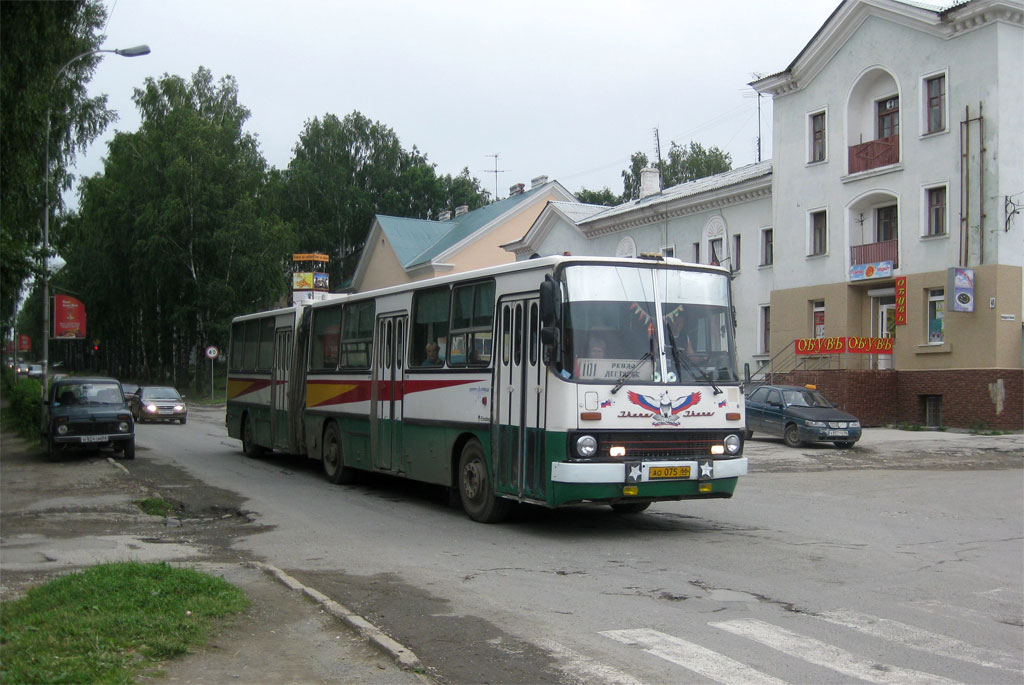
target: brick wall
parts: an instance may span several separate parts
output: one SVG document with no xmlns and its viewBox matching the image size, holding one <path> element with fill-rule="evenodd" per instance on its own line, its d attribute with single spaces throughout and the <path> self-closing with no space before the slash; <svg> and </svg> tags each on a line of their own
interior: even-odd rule
<svg viewBox="0 0 1024 685">
<path fill-rule="evenodd" d="M 956 428 L 983 428 L 1005 430 L 1024 430 L 1024 369 L 962 369 L 953 370 L 900 371 L 896 370 L 837 370 L 795 371 L 775 376 L 775 383 L 798 385 L 814 384 L 836 405 L 859 418 L 863 426 L 877 426 L 904 423 L 926 426 L 924 396 L 938 396 L 941 402 L 941 425 Z M 996 385 L 1001 381 L 1001 409 L 992 395 L 999 394 Z"/>
</svg>

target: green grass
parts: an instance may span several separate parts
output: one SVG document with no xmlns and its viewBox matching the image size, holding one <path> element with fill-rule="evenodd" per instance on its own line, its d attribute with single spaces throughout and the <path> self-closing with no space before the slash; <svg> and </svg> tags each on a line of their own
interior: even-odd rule
<svg viewBox="0 0 1024 685">
<path fill-rule="evenodd" d="M 191 570 L 164 565 L 129 562 L 100 565 L 65 576 L 34 588 L 22 598 L 0 604 L 0 646 L 4 655 L 0 667 L 0 683 L 132 683 L 135 675 L 159 661 L 186 653 L 193 646 L 205 643 L 215 624 L 215 619 L 243 610 L 250 604 L 242 591 L 221 579 Z"/>
<path fill-rule="evenodd" d="M 148 498 L 135 502 L 146 515 L 166 517 L 175 512 L 178 508 L 175 503 L 158 498 Z"/>
</svg>

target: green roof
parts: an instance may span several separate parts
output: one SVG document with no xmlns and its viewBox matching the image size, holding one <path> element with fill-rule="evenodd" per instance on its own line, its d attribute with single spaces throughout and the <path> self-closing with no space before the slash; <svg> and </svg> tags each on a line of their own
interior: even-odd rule
<svg viewBox="0 0 1024 685">
<path fill-rule="evenodd" d="M 547 183 L 519 194 L 500 200 L 446 221 L 408 219 L 379 215 L 376 218 L 392 245 L 398 259 L 406 269 L 429 262 L 439 255 L 486 226 L 503 214 L 541 191 L 549 188 L 551 184 Z"/>
</svg>

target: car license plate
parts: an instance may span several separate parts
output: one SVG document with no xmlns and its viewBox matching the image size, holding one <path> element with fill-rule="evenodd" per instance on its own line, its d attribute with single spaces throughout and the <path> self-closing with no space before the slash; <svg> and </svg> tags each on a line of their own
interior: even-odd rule
<svg viewBox="0 0 1024 685">
<path fill-rule="evenodd" d="M 649 478 L 653 480 L 657 479 L 686 478 L 690 477 L 690 466 L 673 466 L 671 467 L 651 467 L 649 470 Z"/>
<path fill-rule="evenodd" d="M 104 435 L 89 435 L 87 436 L 81 436 L 80 441 L 84 443 L 94 443 L 105 442 L 108 440 L 108 436 Z"/>
<path fill-rule="evenodd" d="M 830 437 L 848 437 L 850 431 L 846 430 L 830 430 L 827 432 Z"/>
<path fill-rule="evenodd" d="M 172 414 L 174 410 L 168 409 L 159 409 L 157 414 Z"/>
</svg>

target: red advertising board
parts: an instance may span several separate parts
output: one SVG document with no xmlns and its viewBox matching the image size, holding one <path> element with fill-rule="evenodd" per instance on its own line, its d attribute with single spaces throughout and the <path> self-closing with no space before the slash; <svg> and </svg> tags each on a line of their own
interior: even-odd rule
<svg viewBox="0 0 1024 685">
<path fill-rule="evenodd" d="M 19 334 L 18 347 L 18 351 L 31 351 L 31 336 L 24 334 Z"/>
<path fill-rule="evenodd" d="M 86 338 L 86 312 L 84 304 L 79 300 L 68 295 L 57 294 L 54 298 L 54 312 L 52 338 Z"/>
<path fill-rule="evenodd" d="M 895 302 L 894 321 L 895 325 L 905 325 L 907 317 L 906 298 L 906 277 L 902 276 L 895 279 Z"/>
<path fill-rule="evenodd" d="M 892 354 L 895 337 L 881 338 L 852 336 L 848 337 L 816 338 L 798 339 L 794 341 L 795 353 L 800 356 L 817 356 L 847 353 L 864 354 Z"/>
</svg>

